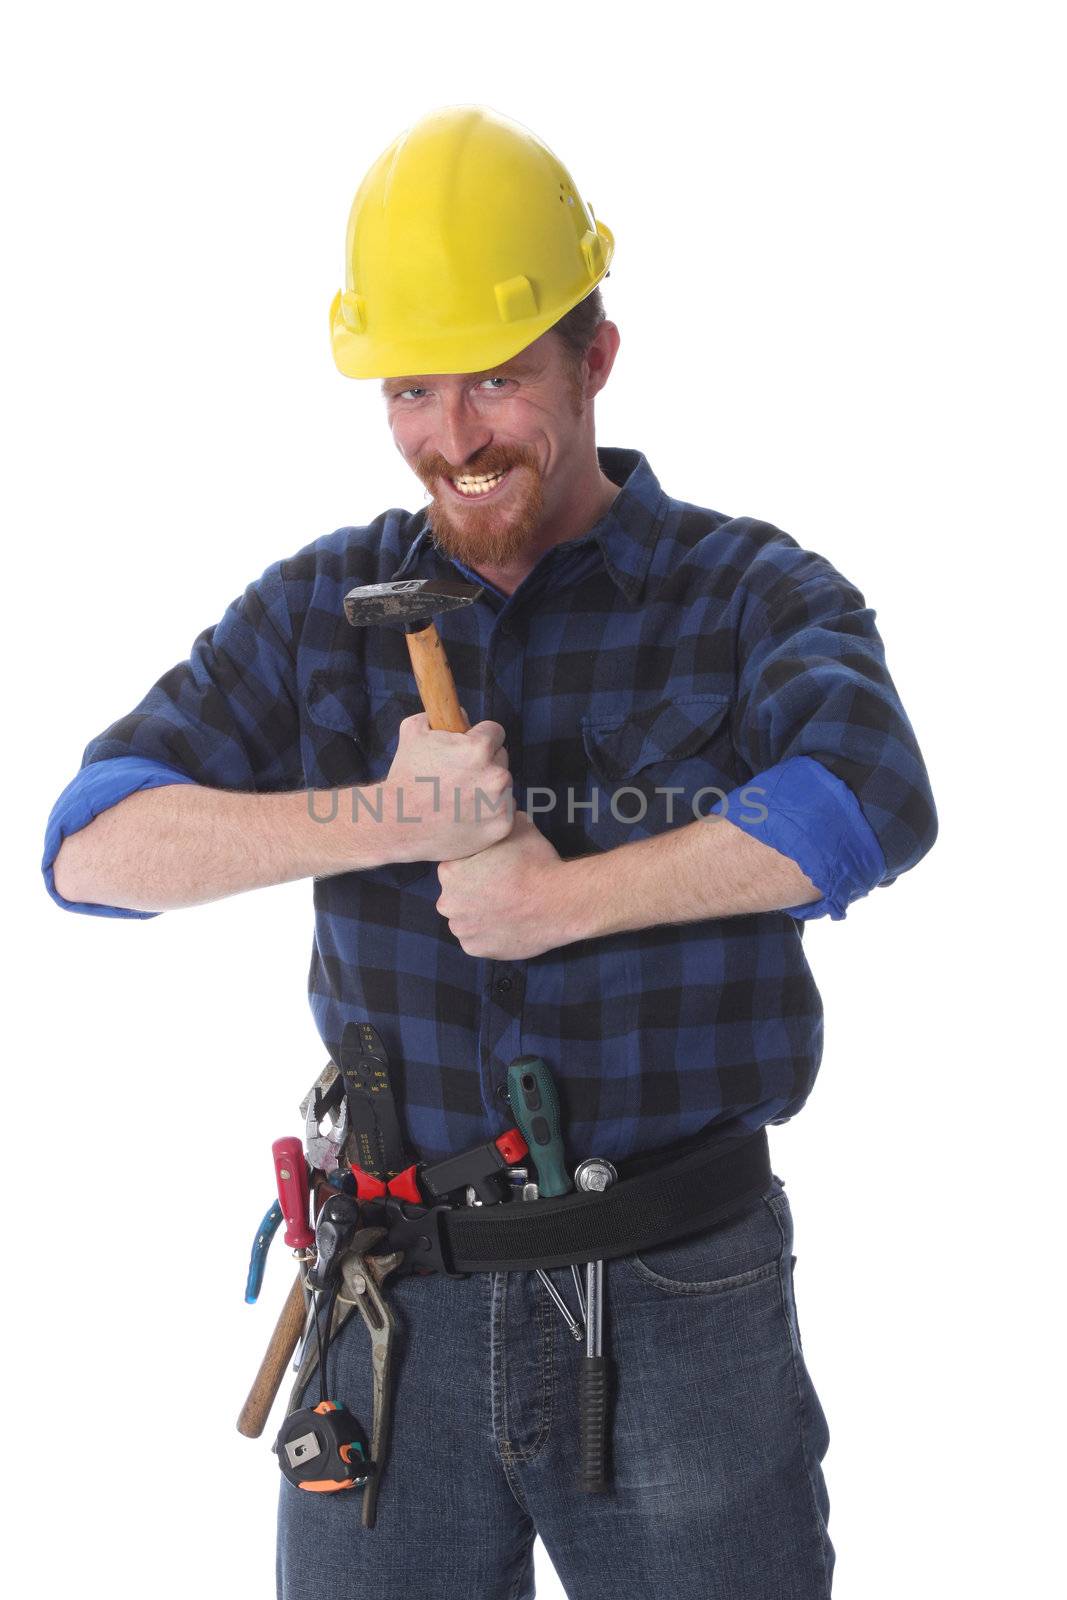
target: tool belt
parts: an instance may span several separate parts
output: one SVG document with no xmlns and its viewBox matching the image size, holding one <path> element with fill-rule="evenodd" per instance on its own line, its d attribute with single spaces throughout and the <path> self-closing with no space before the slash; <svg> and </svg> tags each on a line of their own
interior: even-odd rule
<svg viewBox="0 0 1067 1600">
<path fill-rule="evenodd" d="M 757 1203 L 772 1179 L 767 1131 L 763 1128 L 749 1138 L 726 1146 L 709 1141 L 671 1157 L 644 1156 L 622 1164 L 618 1180 L 603 1193 L 574 1192 L 555 1198 L 540 1198 L 535 1205 L 449 1206 L 420 1207 L 392 1197 L 361 1203 L 366 1224 L 386 1227 L 382 1250 L 404 1252 L 403 1272 L 433 1272 L 458 1277 L 480 1272 L 531 1270 L 621 1257 L 709 1229 Z"/>
<path fill-rule="evenodd" d="M 389 1275 L 435 1273 L 457 1278 L 480 1272 L 537 1271 L 575 1339 L 585 1342 L 578 1382 L 579 1489 L 599 1493 L 609 1485 L 611 1366 L 604 1340 L 604 1263 L 712 1229 L 758 1204 L 773 1182 L 766 1129 L 740 1138 L 706 1134 L 614 1164 L 600 1156 L 585 1157 L 570 1174 L 564 1158 L 558 1099 L 550 1070 L 538 1056 L 518 1056 L 508 1067 L 508 1099 L 517 1127 L 441 1161 L 407 1164 L 382 1041 L 370 1023 L 346 1027 L 339 1068 L 331 1063 L 305 1100 L 307 1164 L 300 1139 L 282 1138 L 273 1145 L 279 1200 L 262 1222 L 253 1250 L 245 1299 L 256 1299 L 269 1241 L 284 1215 L 287 1241 L 303 1264 L 237 1426 L 251 1438 L 260 1431 L 303 1326 L 304 1338 L 286 1418 L 274 1446 L 284 1476 L 302 1491 L 362 1491 L 364 1527 L 375 1526 L 377 1498 L 388 1451 L 394 1316 L 381 1289 Z M 343 1402 L 326 1393 L 326 1360 L 329 1344 L 355 1309 L 369 1330 L 374 1388 L 373 1421 L 369 1439 Z M 570 1266 L 578 1299 L 578 1317 L 545 1270 Z M 309 1405 L 304 1391 L 317 1364 L 319 1401 Z M 313 1229 L 308 1211 L 309 1172 L 319 1201 Z"/>
</svg>

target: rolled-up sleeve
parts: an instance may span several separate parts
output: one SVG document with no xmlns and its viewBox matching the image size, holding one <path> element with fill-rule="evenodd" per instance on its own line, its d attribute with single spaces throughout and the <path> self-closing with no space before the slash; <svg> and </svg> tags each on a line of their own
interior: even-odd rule
<svg viewBox="0 0 1067 1600">
<path fill-rule="evenodd" d="M 721 812 L 739 828 L 794 860 L 822 893 L 818 901 L 788 909 L 797 919 L 844 918 L 848 905 L 878 885 L 887 886 L 926 855 L 937 837 L 937 815 L 926 768 L 910 723 L 888 671 L 874 613 L 857 590 L 821 559 L 818 574 L 798 583 L 786 575 L 749 609 L 739 648 L 739 691 L 733 715 L 733 741 L 753 776 L 728 794 Z"/>
<path fill-rule="evenodd" d="M 157 914 L 65 900 L 55 889 L 54 864 L 64 839 L 134 792 L 175 783 L 194 783 L 213 788 L 249 792 L 276 792 L 299 787 L 302 781 L 291 630 L 279 562 L 230 605 L 218 623 L 199 634 L 187 659 L 167 671 L 134 709 L 92 740 L 83 753 L 81 768 L 58 799 L 47 822 L 42 869 L 48 893 L 61 908 L 93 915 L 143 918 Z"/>
</svg>

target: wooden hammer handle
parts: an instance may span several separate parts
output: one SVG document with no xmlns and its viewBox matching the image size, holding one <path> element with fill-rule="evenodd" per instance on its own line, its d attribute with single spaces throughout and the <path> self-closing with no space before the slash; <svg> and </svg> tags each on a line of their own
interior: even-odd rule
<svg viewBox="0 0 1067 1600">
<path fill-rule="evenodd" d="M 306 1316 L 304 1294 L 304 1268 L 302 1264 L 285 1302 L 258 1372 L 237 1422 L 238 1431 L 245 1437 L 256 1438 L 261 1435 L 287 1369 L 303 1330 Z"/>
<path fill-rule="evenodd" d="M 406 635 L 413 670 L 431 730 L 466 732 L 471 724 L 459 702 L 455 684 L 439 634 L 432 620 L 428 625 Z"/>
</svg>

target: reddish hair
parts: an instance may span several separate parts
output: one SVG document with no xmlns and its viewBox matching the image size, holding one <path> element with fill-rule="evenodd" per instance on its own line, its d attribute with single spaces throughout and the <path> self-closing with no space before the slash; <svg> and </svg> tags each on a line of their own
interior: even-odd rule
<svg viewBox="0 0 1067 1600">
<path fill-rule="evenodd" d="M 562 341 L 566 353 L 571 359 L 574 366 L 578 365 L 585 354 L 600 324 L 607 319 L 599 286 L 561 318 L 552 328 Z"/>
</svg>

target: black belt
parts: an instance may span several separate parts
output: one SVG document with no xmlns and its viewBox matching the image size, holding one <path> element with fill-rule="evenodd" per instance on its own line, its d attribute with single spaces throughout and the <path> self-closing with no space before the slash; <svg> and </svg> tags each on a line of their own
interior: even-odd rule
<svg viewBox="0 0 1067 1600">
<path fill-rule="evenodd" d="M 420 1208 L 395 1199 L 364 1203 L 367 1223 L 381 1220 L 389 1232 L 380 1249 L 404 1251 L 403 1272 L 426 1270 L 457 1277 L 480 1272 L 549 1268 L 628 1255 L 706 1230 L 754 1205 L 768 1189 L 773 1178 L 766 1129 L 727 1147 L 713 1142 L 629 1175 L 624 1172 L 605 1192 L 577 1192 L 524 1204 L 512 1202 L 492 1206 Z"/>
</svg>

